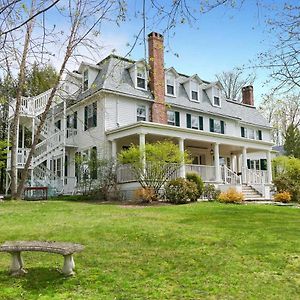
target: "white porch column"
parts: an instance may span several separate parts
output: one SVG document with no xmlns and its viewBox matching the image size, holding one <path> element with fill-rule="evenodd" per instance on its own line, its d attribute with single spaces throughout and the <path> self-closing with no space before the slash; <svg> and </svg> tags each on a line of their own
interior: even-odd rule
<svg viewBox="0 0 300 300">
<path fill-rule="evenodd" d="M 117 157 L 117 147 L 116 140 L 112 140 L 111 143 L 111 157 L 112 159 L 116 159 Z"/>
<path fill-rule="evenodd" d="M 216 143 L 214 145 L 214 160 L 215 174 L 216 180 L 217 182 L 221 182 L 221 174 L 220 170 L 219 153 L 219 145 L 220 144 Z"/>
<path fill-rule="evenodd" d="M 242 183 L 247 183 L 247 148 L 245 147 L 243 147 L 242 154 Z"/>
<path fill-rule="evenodd" d="M 269 185 L 270 184 L 272 183 L 272 173 L 271 158 L 271 152 L 269 151 L 266 152 L 267 162 L 267 179 L 268 177 L 267 181 Z"/>
<path fill-rule="evenodd" d="M 145 143 L 146 143 L 145 139 L 145 135 L 144 133 L 140 133 L 139 136 L 139 143 L 141 159 L 141 162 L 143 166 L 144 172 L 145 170 L 146 165 L 145 148 Z"/>
<path fill-rule="evenodd" d="M 185 178 L 186 176 L 185 166 L 184 157 L 184 140 L 183 138 L 179 138 L 178 141 L 180 153 L 182 154 L 182 161 L 180 169 L 180 177 Z"/>
</svg>

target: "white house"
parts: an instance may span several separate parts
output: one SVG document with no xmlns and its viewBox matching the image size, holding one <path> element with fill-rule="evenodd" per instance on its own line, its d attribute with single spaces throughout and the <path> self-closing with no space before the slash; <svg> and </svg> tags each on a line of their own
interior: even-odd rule
<svg viewBox="0 0 300 300">
<path fill-rule="evenodd" d="M 182 151 L 186 149 L 192 154 L 192 164 L 181 166 L 180 176 L 184 176 L 187 171 L 199 172 L 204 181 L 216 184 L 222 189 L 232 185 L 242 190 L 242 184 L 250 186 L 260 192 L 266 198 L 270 198 L 269 189 L 272 181 L 271 168 L 271 154 L 272 146 L 270 128 L 268 123 L 254 106 L 253 86 L 243 87 L 243 100 L 241 104 L 223 97 L 222 88 L 218 82 L 208 82 L 201 79 L 197 74 L 189 76 L 180 73 L 172 67 L 165 69 L 164 64 L 163 36 L 153 32 L 148 35 L 149 46 L 149 64 L 142 60 L 135 61 L 113 55 L 107 57 L 97 64 L 81 63 L 78 70 L 67 75 L 46 122 L 31 165 L 31 174 L 28 185 L 47 184 L 64 193 L 72 193 L 76 184 L 75 155 L 90 155 L 91 151 L 95 151 L 99 157 L 116 157 L 119 151 L 133 144 L 143 145 L 146 143 L 166 139 L 174 141 Z M 23 169 L 30 144 L 30 136 L 33 136 L 50 93 L 48 91 L 38 96 L 23 99 L 18 134 L 19 145 L 17 161 L 18 169 Z M 126 169 L 119 171 L 119 180 L 122 189 L 133 189 L 135 184 Z M 254 167 L 246 161 L 254 152 L 264 154 Z M 10 110 L 9 124 L 13 116 L 13 109 Z M 9 157 L 7 168 L 9 177 L 10 163 Z"/>
</svg>

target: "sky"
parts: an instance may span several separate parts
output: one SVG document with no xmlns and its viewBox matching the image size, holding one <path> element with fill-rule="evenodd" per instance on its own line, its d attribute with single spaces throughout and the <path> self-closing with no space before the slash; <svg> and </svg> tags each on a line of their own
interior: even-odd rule
<svg viewBox="0 0 300 300">
<path fill-rule="evenodd" d="M 172 66 L 180 73 L 189 75 L 198 74 L 200 78 L 209 81 L 216 81 L 215 75 L 225 71 L 229 71 L 236 67 L 244 67 L 246 73 L 255 71 L 256 77 L 254 84 L 254 93 L 256 104 L 260 103 L 264 94 L 271 90 L 270 84 L 265 84 L 269 71 L 258 68 L 254 70 L 249 68 L 255 64 L 258 53 L 268 50 L 273 41 L 274 33 L 267 32 L 266 19 L 274 16 L 274 12 L 269 5 L 283 5 L 281 0 L 264 0 L 262 5 L 257 7 L 256 0 L 246 0 L 242 6 L 233 8 L 227 7 L 219 7 L 206 14 L 199 15 L 199 0 L 186 0 L 191 8 L 200 18 L 192 24 L 178 24 L 171 33 L 175 33 L 169 39 L 165 38 L 165 64 L 167 68 Z M 114 49 L 114 53 L 123 56 L 129 51 L 130 45 L 135 41 L 135 36 L 143 25 L 143 20 L 137 11 L 141 11 L 141 0 L 129 0 L 127 10 L 129 16 L 119 27 L 114 23 L 103 24 L 101 28 L 101 43 L 103 47 L 96 56 L 100 59 L 108 55 Z M 152 31 L 162 32 L 167 25 L 163 22 L 157 24 L 158 16 L 154 14 L 148 1 L 147 7 L 146 34 Z M 130 58 L 137 60 L 145 57 L 145 43 L 140 39 L 130 54 Z M 156 2 L 163 3 L 167 6 L 174 0 L 156 0 Z M 60 24 L 63 28 L 65 24 Z M 55 19 L 55 15 L 51 16 Z"/>
</svg>

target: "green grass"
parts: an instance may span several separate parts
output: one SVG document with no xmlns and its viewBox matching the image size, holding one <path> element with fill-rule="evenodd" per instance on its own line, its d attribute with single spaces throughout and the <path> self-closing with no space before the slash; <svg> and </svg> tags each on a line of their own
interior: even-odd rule
<svg viewBox="0 0 300 300">
<path fill-rule="evenodd" d="M 28 273 L 24 277 L 16 278 L 10 277 L 7 272 L 10 260 L 9 254 L 0 253 L 0 299 L 129 299 L 179 299 L 300 299 L 300 209 L 288 207 L 231 205 L 225 205 L 214 203 L 201 203 L 193 205 L 126 208 L 116 205 L 104 205 L 75 202 L 51 201 L 47 202 L 12 202 L 0 203 L 0 242 L 7 240 L 47 240 L 79 242 L 85 245 L 86 249 L 75 257 L 77 272 L 76 276 L 66 279 L 56 271 L 62 266 L 62 259 L 60 255 L 35 252 L 28 252 L 23 255 Z"/>
</svg>

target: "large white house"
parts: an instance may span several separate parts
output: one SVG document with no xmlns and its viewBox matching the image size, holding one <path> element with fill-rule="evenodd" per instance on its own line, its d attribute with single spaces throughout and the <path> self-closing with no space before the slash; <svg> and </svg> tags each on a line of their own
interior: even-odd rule
<svg viewBox="0 0 300 300">
<path fill-rule="evenodd" d="M 78 70 L 68 74 L 52 107 L 41 135 L 41 141 L 37 146 L 31 166 L 29 184 L 34 185 L 48 184 L 53 188 L 64 193 L 72 193 L 76 185 L 76 172 L 75 159 L 76 155 L 90 155 L 91 151 L 96 151 L 99 157 L 116 157 L 119 151 L 133 144 L 143 145 L 148 142 L 168 139 L 177 143 L 181 151 L 188 150 L 192 155 L 192 164 L 182 166 L 179 175 L 184 176 L 187 171 L 194 171 L 200 174 L 205 182 L 215 183 L 221 190 L 233 185 L 240 189 L 246 185 L 256 190 L 265 198 L 270 198 L 270 186 L 272 181 L 271 168 L 271 129 L 268 123 L 254 106 L 253 86 L 243 87 L 243 103 L 224 98 L 221 85 L 217 82 L 208 82 L 200 78 L 197 74 L 189 76 L 180 73 L 172 67 L 166 69 L 164 65 L 163 35 L 153 32 L 148 35 L 149 62 L 131 60 L 113 55 L 107 57 L 97 64 L 81 63 Z M 23 99 L 18 134 L 19 145 L 18 149 L 17 164 L 19 171 L 23 168 L 28 154 L 30 143 L 38 124 L 51 90 L 38 96 Z M 133 190 L 136 185 L 125 167 L 119 171 L 119 182 L 123 190 Z M 263 158 L 252 161 L 248 158 L 255 152 L 264 154 Z M 10 123 L 14 113 L 13 104 L 9 116 Z M 10 156 L 6 170 L 10 171 Z"/>
</svg>

